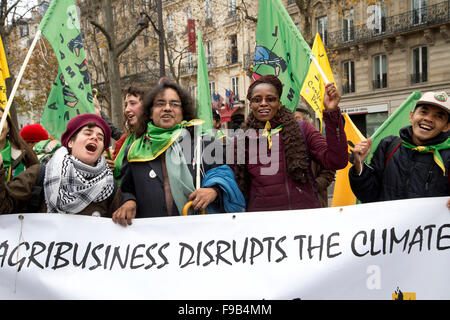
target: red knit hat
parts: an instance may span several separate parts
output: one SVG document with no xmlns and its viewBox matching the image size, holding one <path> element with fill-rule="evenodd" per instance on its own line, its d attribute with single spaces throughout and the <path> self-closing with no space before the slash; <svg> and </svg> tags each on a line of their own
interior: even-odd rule
<svg viewBox="0 0 450 320">
<path fill-rule="evenodd" d="M 68 146 L 68 142 L 77 131 L 84 126 L 89 123 L 94 123 L 101 128 L 104 134 L 104 149 L 109 148 L 110 144 L 111 134 L 111 130 L 108 124 L 99 116 L 95 114 L 89 113 L 81 114 L 73 118 L 67 123 L 66 130 L 61 137 L 61 144 L 67 148 Z"/>
<path fill-rule="evenodd" d="M 30 142 L 38 142 L 40 141 L 49 139 L 49 136 L 47 131 L 39 124 L 31 124 L 23 127 L 20 132 L 20 135 L 25 141 Z"/>
</svg>

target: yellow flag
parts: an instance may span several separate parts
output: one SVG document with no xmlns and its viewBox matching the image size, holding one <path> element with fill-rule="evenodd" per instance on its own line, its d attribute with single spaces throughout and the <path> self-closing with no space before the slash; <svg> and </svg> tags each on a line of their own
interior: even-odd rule
<svg viewBox="0 0 450 320">
<path fill-rule="evenodd" d="M 6 109 L 7 101 L 6 88 L 5 79 L 10 77 L 9 71 L 6 59 L 5 50 L 4 52 L 3 42 L 0 35 L 0 68 L 1 72 L 0 79 L 0 105 L 4 111 L 5 107 Z"/>
<path fill-rule="evenodd" d="M 319 71 L 314 63 L 311 63 L 300 93 L 301 95 L 312 108 L 318 116 L 321 124 L 320 127 L 322 131 L 322 122 L 324 105 L 323 104 L 325 89 L 325 83 L 321 76 Z M 334 82 L 334 78 L 327 56 L 327 54 L 319 34 L 317 32 L 312 49 L 313 54 L 328 80 L 330 82 Z"/>
<path fill-rule="evenodd" d="M 350 186 L 348 175 L 350 169 L 353 163 L 348 162 L 347 166 L 343 169 L 337 171 L 333 196 L 332 203 L 332 207 L 352 205 L 356 204 L 356 197 L 353 193 Z M 365 138 L 354 124 L 348 115 L 349 114 L 344 113 L 345 125 L 344 129 L 347 137 L 348 145 L 348 152 L 350 156 L 354 146 Z"/>
</svg>

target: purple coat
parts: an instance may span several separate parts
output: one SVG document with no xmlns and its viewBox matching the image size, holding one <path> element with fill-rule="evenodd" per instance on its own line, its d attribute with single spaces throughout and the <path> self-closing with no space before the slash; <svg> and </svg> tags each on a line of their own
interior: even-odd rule
<svg viewBox="0 0 450 320">
<path fill-rule="evenodd" d="M 248 155 L 248 148 L 246 151 L 247 166 L 250 176 L 250 181 L 249 196 L 247 200 L 247 211 L 266 211 L 317 208 L 321 207 L 317 194 L 317 188 L 315 184 L 307 183 L 303 184 L 291 178 L 287 173 L 286 162 L 283 142 L 280 136 L 279 143 L 278 156 L 270 154 L 274 149 L 268 150 L 267 154 L 273 161 L 267 164 L 262 164 L 259 154 Z M 347 141 L 344 129 L 344 122 L 339 110 L 331 112 L 324 112 L 324 120 L 326 128 L 326 140 L 317 129 L 305 120 L 301 125 L 309 156 L 318 162 L 322 167 L 332 170 L 338 170 L 346 167 L 348 162 L 348 150 Z M 275 167 L 278 165 L 278 170 L 272 174 L 264 175 L 261 174 L 261 169 L 265 168 L 267 170 L 270 166 Z"/>
</svg>

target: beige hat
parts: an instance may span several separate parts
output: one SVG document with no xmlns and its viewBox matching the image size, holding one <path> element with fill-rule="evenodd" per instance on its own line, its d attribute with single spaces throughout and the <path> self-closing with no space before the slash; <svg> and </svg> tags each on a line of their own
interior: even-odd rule
<svg viewBox="0 0 450 320">
<path fill-rule="evenodd" d="M 416 106 L 427 104 L 432 105 L 434 105 L 441 108 L 445 110 L 450 114 L 450 99 L 446 92 L 442 91 L 440 92 L 427 92 L 423 94 L 421 98 L 417 101 Z"/>
</svg>

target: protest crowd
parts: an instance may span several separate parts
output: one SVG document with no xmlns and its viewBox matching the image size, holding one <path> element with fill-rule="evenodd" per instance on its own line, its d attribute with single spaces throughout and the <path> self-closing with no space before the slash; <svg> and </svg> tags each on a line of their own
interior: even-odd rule
<svg viewBox="0 0 450 320">
<path fill-rule="evenodd" d="M 86 83 L 88 111 L 72 117 L 59 132 L 48 132 L 48 118 L 43 118 L 41 124 L 30 123 L 19 132 L 4 103 L 0 112 L 3 119 L 0 137 L 0 214 L 45 212 L 77 214 L 107 217 L 124 226 L 131 225 L 134 219 L 181 215 L 312 209 L 328 206 L 327 190 L 334 180 L 337 171 L 352 163 L 348 176 L 352 191 L 361 203 L 428 197 L 449 196 L 450 142 L 448 136 L 450 117 L 450 100 L 446 92 L 424 92 L 414 105 L 409 114 L 410 125 L 401 128 L 396 136 L 387 136 L 373 149 L 371 137 L 358 143 L 349 156 L 345 122 L 340 105 L 341 95 L 332 81 L 325 81 L 325 89 L 321 94 L 321 125 L 319 129 L 302 115 L 302 110 L 309 112 L 313 109 L 307 97 L 295 105 L 286 105 L 282 98 L 288 86 L 279 79 L 280 68 L 273 74 L 261 75 L 246 89 L 250 113 L 237 130 L 221 130 L 220 116 L 211 106 L 210 96 L 205 110 L 201 101 L 194 101 L 187 90 L 171 79 L 163 78 L 152 87 L 132 86 L 124 89 L 123 124 L 113 123 L 99 107 L 96 90 Z M 260 46 L 255 55 L 257 61 L 264 52 Z"/>
<path fill-rule="evenodd" d="M 48 297 L 60 297 L 53 286 L 83 288 L 62 294 L 70 297 L 89 296 L 84 284 L 92 282 L 102 297 L 186 297 L 187 288 L 197 293 L 187 298 L 212 297 L 291 297 L 300 300 L 302 295 L 322 298 L 324 291 L 334 297 L 358 297 L 360 291 L 371 300 L 376 294 L 385 299 L 378 276 L 383 266 L 383 290 L 389 293 L 389 284 L 396 287 L 395 300 L 417 294 L 448 297 L 448 288 L 435 292 L 426 278 L 417 277 L 417 268 L 433 270 L 433 287 L 446 284 L 450 230 L 447 213 L 450 209 L 450 96 L 445 87 L 427 85 L 423 93 L 407 89 L 410 96 L 366 139 L 349 116 L 349 106 L 341 95 L 319 33 L 310 47 L 279 0 L 260 0 L 258 14 L 274 19 L 258 19 L 253 63 L 245 83 L 245 115 L 232 113 L 234 92 L 226 90 L 227 103 L 211 87 L 201 32 L 197 31 L 196 46 L 197 59 L 195 92 L 179 81 L 162 74 L 151 82 L 132 82 L 121 88 L 121 99 L 106 106 L 102 84 L 92 84 L 76 13 L 74 0 L 53 0 L 43 17 L 12 91 L 0 90 L 0 229 L 3 233 L 0 243 L 0 297 L 16 297 L 16 288 L 22 297 L 32 297 Z M 41 36 L 50 42 L 58 62 L 58 72 L 38 123 L 27 123 L 19 130 L 11 107 L 31 52 Z M 10 77 L 2 40 L 0 36 L 0 88 L 6 88 L 5 79 Z M 420 214 L 431 202 L 437 213 L 429 221 Z M 411 277 L 401 283 L 406 264 L 412 268 Z M 413 276 L 422 287 L 406 287 Z M 116 288 L 115 278 L 125 286 L 123 291 Z M 303 284 L 288 290 L 289 282 Z M 236 53 L 238 41 L 233 41 L 232 53 Z M 251 291 L 242 290 L 248 280 Z M 18 232 L 18 244 L 11 240 Z M 32 234 L 48 237 L 44 241 Z M 397 217 L 404 225 L 397 225 Z"/>
</svg>

